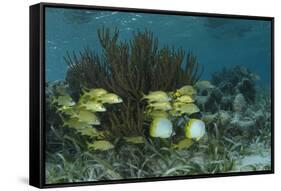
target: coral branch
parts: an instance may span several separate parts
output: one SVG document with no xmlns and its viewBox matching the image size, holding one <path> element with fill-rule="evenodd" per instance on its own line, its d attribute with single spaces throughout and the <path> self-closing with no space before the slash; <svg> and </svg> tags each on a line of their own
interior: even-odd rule
<svg viewBox="0 0 281 191">
<path fill-rule="evenodd" d="M 140 101 L 143 95 L 151 91 L 159 90 L 166 91 L 171 91 L 185 85 L 193 85 L 199 79 L 202 74 L 203 70 L 199 65 L 195 56 L 190 53 L 187 55 L 186 64 L 184 61 L 185 53 L 181 48 L 176 49 L 166 46 L 159 48 L 158 43 L 158 39 L 154 37 L 152 32 L 146 30 L 142 32 L 139 31 L 133 34 L 133 38 L 128 42 L 118 42 L 119 32 L 116 28 L 112 33 L 108 28 L 102 28 L 98 30 L 98 35 L 103 51 L 101 57 L 89 49 L 86 49 L 77 56 L 74 52 L 72 55 L 68 54 L 65 59 L 69 67 L 67 73 L 66 81 L 68 82 L 74 97 L 80 94 L 82 88 L 103 88 L 122 97 L 124 102 L 117 112 L 112 108 L 112 112 L 107 112 L 103 117 L 107 118 L 107 123 L 102 126 L 110 130 L 117 136 L 139 135 L 143 133 L 145 128 L 143 113 L 145 104 Z"/>
</svg>

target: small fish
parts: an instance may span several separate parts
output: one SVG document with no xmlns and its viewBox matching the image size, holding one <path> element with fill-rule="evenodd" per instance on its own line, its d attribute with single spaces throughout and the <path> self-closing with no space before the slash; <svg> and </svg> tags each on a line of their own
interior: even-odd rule
<svg viewBox="0 0 281 191">
<path fill-rule="evenodd" d="M 109 136 L 110 134 L 110 132 L 108 131 L 99 131 L 95 128 L 91 127 L 86 127 L 88 128 L 77 129 L 77 130 L 81 135 L 88 136 L 92 138 L 103 139 Z"/>
<path fill-rule="evenodd" d="M 89 128 L 92 126 L 88 124 L 83 122 L 78 121 L 78 119 L 76 118 L 71 118 L 69 119 L 64 121 L 63 126 L 67 126 L 71 128 L 78 129 L 76 130 L 81 129 Z"/>
<path fill-rule="evenodd" d="M 119 103 L 123 102 L 122 98 L 121 98 L 117 95 L 112 93 L 108 93 L 110 94 L 107 94 L 103 96 L 98 98 L 97 101 L 101 101 L 99 102 L 104 103 L 112 104 Z"/>
<path fill-rule="evenodd" d="M 89 111 L 85 110 L 81 110 L 74 116 L 79 120 L 77 121 L 83 122 L 87 124 L 94 125 L 99 125 L 101 124 L 99 118 L 93 113 Z"/>
<path fill-rule="evenodd" d="M 106 110 L 106 108 L 102 105 L 104 104 L 92 101 L 89 101 L 89 102 L 81 104 L 80 107 L 83 107 L 87 110 L 93 112 L 105 112 Z"/>
<path fill-rule="evenodd" d="M 182 114 L 187 113 L 185 114 L 191 115 L 191 114 L 200 112 L 200 110 L 195 104 L 191 103 L 187 104 L 184 104 L 176 106 L 178 107 L 174 106 L 175 111 L 177 111 L 181 113 Z"/>
<path fill-rule="evenodd" d="M 157 118 L 161 117 L 164 118 L 168 118 L 169 114 L 165 111 L 157 110 L 153 110 L 155 111 L 148 112 L 147 115 L 148 116 L 152 118 Z"/>
<path fill-rule="evenodd" d="M 88 143 L 88 148 L 90 149 L 104 151 L 111 149 L 115 148 L 114 147 L 114 145 L 108 141 L 104 140 L 99 140 L 101 141 L 95 141 L 92 143 Z"/>
<path fill-rule="evenodd" d="M 150 108 L 154 110 L 158 110 L 167 111 L 172 109 L 172 106 L 170 102 L 154 102 L 156 103 L 152 103 L 147 106 L 147 108 Z"/>
<path fill-rule="evenodd" d="M 191 96 L 187 95 L 183 95 L 179 97 L 176 99 L 176 101 L 184 103 L 193 103 L 194 101 Z"/>
<path fill-rule="evenodd" d="M 177 91 L 173 93 L 172 96 L 174 98 L 180 97 L 182 95 Z"/>
<path fill-rule="evenodd" d="M 107 94 L 108 92 L 104 89 L 100 88 L 96 88 L 94 89 L 89 90 L 91 91 L 85 92 L 84 91 L 84 95 L 89 96 L 91 98 L 98 98 Z"/>
<path fill-rule="evenodd" d="M 52 103 L 56 103 L 61 106 L 74 106 L 75 104 L 75 103 L 72 98 L 68 95 L 63 95 L 65 96 L 58 96 L 58 97 L 53 99 Z"/>
<path fill-rule="evenodd" d="M 192 139 L 184 139 L 180 141 L 176 144 L 172 144 L 172 148 L 181 150 L 183 149 L 187 149 L 191 146 L 192 146 L 194 142 L 193 143 Z"/>
<path fill-rule="evenodd" d="M 167 102 L 171 100 L 171 99 L 166 92 L 160 91 L 152 91 L 154 92 L 150 92 L 148 95 L 144 95 L 142 99 L 146 99 L 150 102 Z"/>
<path fill-rule="evenodd" d="M 63 113 L 67 115 L 71 115 L 70 116 L 75 114 L 76 113 L 74 108 L 71 106 L 63 106 L 61 107 L 60 107 L 56 110 L 59 111 L 61 113 Z"/>
<path fill-rule="evenodd" d="M 212 89 L 216 87 L 210 83 L 210 82 L 206 80 L 202 80 L 197 82 L 196 83 L 194 86 L 196 89 L 201 90 L 206 89 L 204 90 L 208 89 Z"/>
<path fill-rule="evenodd" d="M 178 101 L 176 101 L 172 103 L 173 108 L 176 110 L 181 110 L 178 108 L 191 106 L 193 107 L 194 105 L 197 106 L 193 103 L 186 103 Z"/>
<path fill-rule="evenodd" d="M 180 96 L 185 95 L 191 96 L 192 97 L 197 94 L 197 92 L 192 86 L 188 85 L 182 87 L 176 91 L 176 94 Z"/>
<path fill-rule="evenodd" d="M 178 108 L 183 107 L 181 106 L 185 105 L 187 104 L 182 102 L 176 101 L 172 103 L 173 108 L 176 110 Z"/>
<path fill-rule="evenodd" d="M 135 144 L 140 144 L 144 143 L 145 140 L 144 137 L 140 136 L 135 136 L 131 137 L 124 137 L 124 140 L 127 142 Z"/>
<path fill-rule="evenodd" d="M 91 127 L 92 128 L 85 128 L 76 130 L 82 135 L 85 136 L 93 137 L 97 137 L 98 135 L 98 131 L 96 129 Z"/>
<path fill-rule="evenodd" d="M 150 128 L 150 135 L 151 137 L 168 138 L 172 136 L 173 134 L 173 128 L 172 124 L 170 120 L 166 118 L 155 118 L 152 122 Z"/>
<path fill-rule="evenodd" d="M 84 95 L 81 95 L 76 105 L 79 106 L 80 106 L 90 100 L 90 96 L 86 94 L 82 94 Z"/>
<path fill-rule="evenodd" d="M 77 104 L 77 105 L 81 106 L 82 104 L 86 103 L 91 100 L 93 100 L 93 101 L 104 95 L 106 95 L 108 92 L 105 90 L 101 88 L 96 88 L 98 89 L 92 89 L 89 91 L 83 90 L 83 94 L 81 95 Z"/>
<path fill-rule="evenodd" d="M 205 134 L 206 133 L 205 124 L 202 120 L 196 119 L 190 119 L 188 123 L 185 126 L 185 134 L 187 138 L 191 139 L 195 139 L 197 141 L 201 139 Z"/>
</svg>

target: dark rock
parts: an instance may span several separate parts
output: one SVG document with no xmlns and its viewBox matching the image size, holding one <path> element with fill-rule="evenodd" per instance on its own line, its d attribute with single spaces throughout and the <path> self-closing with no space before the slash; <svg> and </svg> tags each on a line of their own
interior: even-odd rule
<svg viewBox="0 0 281 191">
<path fill-rule="evenodd" d="M 221 109 L 226 110 L 232 110 L 232 102 L 233 98 L 230 96 L 226 96 L 228 97 L 222 97 L 222 98 L 220 103 Z"/>
<path fill-rule="evenodd" d="M 233 103 L 233 111 L 240 114 L 243 113 L 244 113 L 245 109 L 246 109 L 246 105 L 247 105 L 244 97 L 243 94 L 240 93 L 236 95 L 234 100 Z"/>
<path fill-rule="evenodd" d="M 254 102 L 256 94 L 256 91 L 254 82 L 247 78 L 245 78 L 237 84 L 236 89 L 238 91 L 243 94 L 247 102 L 252 103 Z"/>
<path fill-rule="evenodd" d="M 225 68 L 220 71 L 213 74 L 211 81 L 218 89 L 220 89 L 223 94 L 224 97 L 232 96 L 239 93 L 243 94 L 244 97 L 247 103 L 254 103 L 256 95 L 256 93 L 255 80 L 259 79 L 259 77 L 248 70 L 247 68 L 239 66 L 235 66 L 235 67 L 227 69 Z M 224 108 L 229 108 L 228 105 L 228 101 L 226 100 L 221 100 L 223 101 L 222 105 L 227 107 Z"/>
</svg>

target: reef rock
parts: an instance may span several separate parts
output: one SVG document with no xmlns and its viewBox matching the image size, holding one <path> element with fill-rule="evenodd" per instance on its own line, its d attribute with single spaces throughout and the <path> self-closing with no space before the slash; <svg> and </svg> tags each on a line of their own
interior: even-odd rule
<svg viewBox="0 0 281 191">
<path fill-rule="evenodd" d="M 259 110 L 254 113 L 254 117 L 256 121 L 260 121 L 260 122 L 264 121 L 266 116 L 265 116 L 263 111 L 261 109 Z"/>
<path fill-rule="evenodd" d="M 253 121 L 251 118 L 240 119 L 242 118 L 236 118 L 230 122 L 231 125 L 240 129 L 241 130 L 246 130 L 248 133 L 249 128 L 253 128 L 255 125 L 254 119 Z"/>
<path fill-rule="evenodd" d="M 233 98 L 230 96 L 225 96 L 227 97 L 222 97 L 220 104 L 220 108 L 224 110 L 232 110 L 232 106 Z"/>
<path fill-rule="evenodd" d="M 242 93 L 244 97 L 248 103 L 253 103 L 255 99 L 256 95 L 256 92 L 255 81 L 259 79 L 259 77 L 255 74 L 251 72 L 246 68 L 241 66 L 236 66 L 232 68 L 225 68 L 213 74 L 211 81 L 214 85 L 220 89 L 224 94 L 224 96 L 231 96 L 238 93 Z"/>
<path fill-rule="evenodd" d="M 223 96 L 223 94 L 220 89 L 216 88 L 212 86 L 211 88 L 209 87 L 205 88 L 207 89 L 201 88 L 198 94 L 195 99 L 197 104 L 198 104 L 200 108 L 202 108 L 203 111 L 212 112 L 214 112 L 218 110 L 219 109 L 219 105 Z"/>
<path fill-rule="evenodd" d="M 255 87 L 254 82 L 247 78 L 244 78 L 243 80 L 239 82 L 235 88 L 237 92 L 241 93 L 245 96 L 246 100 L 246 101 L 251 102 L 255 101 L 256 91 Z"/>
<path fill-rule="evenodd" d="M 218 112 L 218 121 L 221 126 L 225 126 L 226 125 L 230 122 L 231 118 L 230 114 L 227 112 L 222 110 Z"/>
<path fill-rule="evenodd" d="M 245 99 L 243 95 L 243 94 L 240 93 L 236 95 L 234 100 L 233 103 L 233 111 L 235 111 L 237 113 L 243 113 L 245 111 L 246 107 L 247 104 Z"/>
</svg>

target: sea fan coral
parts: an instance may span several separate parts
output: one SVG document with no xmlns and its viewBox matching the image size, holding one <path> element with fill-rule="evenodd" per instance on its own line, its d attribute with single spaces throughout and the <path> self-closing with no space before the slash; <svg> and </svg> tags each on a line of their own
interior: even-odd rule
<svg viewBox="0 0 281 191">
<path fill-rule="evenodd" d="M 177 49 L 166 46 L 162 47 L 158 47 L 158 39 L 154 37 L 152 32 L 148 31 L 134 33 L 132 39 L 128 42 L 122 42 L 118 41 L 119 33 L 117 29 L 112 33 L 109 29 L 105 28 L 98 29 L 98 35 L 103 51 L 103 55 L 97 55 L 93 50 L 86 49 L 78 54 L 67 54 L 65 59 L 69 67 L 67 73 L 66 80 L 69 84 L 73 97 L 78 99 L 83 88 L 103 88 L 116 94 L 123 98 L 124 102 L 118 108 L 114 108 L 102 116 L 107 122 L 104 127 L 112 132 L 116 136 L 135 136 L 144 134 L 145 126 L 143 114 L 145 106 L 141 100 L 142 96 L 150 91 L 162 90 L 163 91 L 169 91 L 174 90 L 185 85 L 193 85 L 198 81 L 204 69 L 200 67 L 195 56 L 189 52 L 185 60 L 185 53 L 181 48 Z"/>
</svg>

